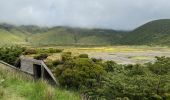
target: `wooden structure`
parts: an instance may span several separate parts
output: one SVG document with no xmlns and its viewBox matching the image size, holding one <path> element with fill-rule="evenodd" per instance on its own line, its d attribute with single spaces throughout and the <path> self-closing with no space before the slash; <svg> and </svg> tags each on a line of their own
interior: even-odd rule
<svg viewBox="0 0 170 100">
<path fill-rule="evenodd" d="M 29 58 L 22 56 L 20 58 L 20 65 L 19 63 L 20 67 L 19 65 L 18 68 L 19 69 L 24 72 L 30 74 L 36 79 L 41 79 L 46 80 L 50 82 L 54 83 L 58 85 L 58 83 L 56 79 L 51 71 L 42 60 L 38 60 L 30 58 Z"/>
</svg>

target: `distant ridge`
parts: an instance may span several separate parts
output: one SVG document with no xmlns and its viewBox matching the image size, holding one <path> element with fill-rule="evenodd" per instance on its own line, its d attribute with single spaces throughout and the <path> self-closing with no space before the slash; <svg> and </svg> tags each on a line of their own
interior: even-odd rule
<svg viewBox="0 0 170 100">
<path fill-rule="evenodd" d="M 121 39 L 121 43 L 126 44 L 132 45 L 131 44 L 137 45 L 141 44 L 142 45 L 148 45 L 146 44 L 153 45 L 170 45 L 170 19 L 160 19 L 162 20 L 157 20 L 149 22 L 139 27 L 133 31 L 128 33 L 126 36 L 125 35 L 122 41 Z"/>
<path fill-rule="evenodd" d="M 76 28 L 61 26 L 49 28 L 47 27 L 42 27 L 31 25 L 26 25 L 18 26 L 7 24 L 0 24 L 0 45 L 3 44 L 21 44 L 42 45 L 52 45 L 50 44 L 57 45 L 170 45 L 170 19 L 160 19 L 162 20 L 157 20 L 149 22 L 139 27 L 132 31 L 119 31 L 108 29 L 92 29 L 80 28 Z"/>
</svg>

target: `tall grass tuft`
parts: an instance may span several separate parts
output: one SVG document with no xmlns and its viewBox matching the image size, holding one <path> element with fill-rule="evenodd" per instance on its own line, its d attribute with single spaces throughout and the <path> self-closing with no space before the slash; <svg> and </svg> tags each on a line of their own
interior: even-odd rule
<svg viewBox="0 0 170 100">
<path fill-rule="evenodd" d="M 7 97 L 8 99 L 8 95 L 11 98 L 23 98 L 20 100 L 81 100 L 81 99 L 78 93 L 71 92 L 61 89 L 56 88 L 51 86 L 46 82 L 41 80 L 37 81 L 35 81 L 29 76 L 23 73 L 19 72 L 15 70 L 12 70 L 6 66 L 0 64 L 0 81 L 2 80 L 4 81 L 0 82 L 0 100 L 6 100 Z M 13 96 L 17 96 L 18 97 L 13 97 Z"/>
<path fill-rule="evenodd" d="M 2 87 L 0 87 L 0 99 L 3 98 L 4 95 L 4 91 Z"/>
</svg>

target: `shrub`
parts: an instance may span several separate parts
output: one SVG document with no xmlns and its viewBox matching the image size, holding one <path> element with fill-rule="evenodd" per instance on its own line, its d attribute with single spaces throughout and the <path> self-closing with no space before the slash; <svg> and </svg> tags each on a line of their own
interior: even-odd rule
<svg viewBox="0 0 170 100">
<path fill-rule="evenodd" d="M 129 71 L 128 69 L 128 75 L 144 75 L 145 74 L 145 70 L 144 66 L 143 66 L 139 64 L 132 65 L 132 67 Z"/>
<path fill-rule="evenodd" d="M 45 62 L 48 67 L 48 68 L 53 69 L 54 67 L 54 66 L 51 60 L 49 60 Z"/>
<path fill-rule="evenodd" d="M 147 66 L 149 67 L 150 71 L 151 71 L 156 74 L 161 75 L 168 74 L 166 73 L 170 72 L 170 57 L 156 57 L 156 62 L 153 64 L 149 63 Z"/>
<path fill-rule="evenodd" d="M 149 98 L 151 99 L 149 100 L 163 100 L 162 97 L 156 94 L 155 94 Z"/>
<path fill-rule="evenodd" d="M 113 72 L 118 69 L 116 69 L 117 67 L 116 68 L 117 64 L 113 61 L 107 61 L 103 64 L 105 64 L 105 70 L 108 72 Z"/>
<path fill-rule="evenodd" d="M 101 76 L 104 75 L 105 71 L 103 67 L 104 66 L 98 65 L 100 64 L 95 64 L 91 59 L 87 58 L 77 58 L 71 59 L 65 58 L 67 59 L 61 67 L 60 65 L 60 68 L 57 67 L 55 72 L 57 73 L 56 76 L 57 74 L 56 78 L 57 76 L 61 85 L 62 83 L 62 86 L 66 86 L 67 87 L 79 89 L 84 87 L 87 88 L 91 88 L 99 85 L 101 81 Z"/>
<path fill-rule="evenodd" d="M 61 57 L 63 62 L 64 62 L 71 59 L 72 58 L 71 53 L 72 52 L 65 52 L 63 53 L 62 53 Z"/>
<path fill-rule="evenodd" d="M 60 53 L 64 50 L 63 49 L 59 49 L 49 48 L 48 51 L 50 53 Z"/>
<path fill-rule="evenodd" d="M 52 48 L 46 49 L 42 48 L 44 49 L 36 49 L 37 53 L 41 54 L 44 53 L 60 53 L 64 50 L 62 49 L 58 49 Z"/>
<path fill-rule="evenodd" d="M 33 49 L 26 49 L 24 53 L 23 52 L 24 55 L 37 54 L 37 50 Z"/>
<path fill-rule="evenodd" d="M 41 54 L 39 55 L 34 57 L 34 59 L 41 60 L 43 60 L 47 58 L 48 56 L 48 54 Z"/>
<path fill-rule="evenodd" d="M 25 48 L 18 46 L 11 46 L 9 47 L 4 47 L 0 48 L 0 60 L 1 60 L 8 63 L 12 65 L 15 65 L 15 62 L 18 57 L 25 51 Z"/>
<path fill-rule="evenodd" d="M 96 62 L 101 62 L 103 60 L 101 59 L 91 58 L 93 62 L 98 63 Z"/>
<path fill-rule="evenodd" d="M 0 99 L 3 98 L 4 94 L 4 90 L 0 87 Z"/>
<path fill-rule="evenodd" d="M 79 57 L 82 58 L 89 58 L 88 55 L 89 54 L 80 54 Z"/>
<path fill-rule="evenodd" d="M 55 66 L 61 64 L 62 64 L 64 63 L 60 60 L 56 60 L 52 61 L 52 64 Z"/>
</svg>

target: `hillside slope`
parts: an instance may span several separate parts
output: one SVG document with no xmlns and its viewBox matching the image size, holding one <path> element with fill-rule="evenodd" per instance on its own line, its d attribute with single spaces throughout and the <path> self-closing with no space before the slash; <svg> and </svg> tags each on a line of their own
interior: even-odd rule
<svg viewBox="0 0 170 100">
<path fill-rule="evenodd" d="M 154 44 L 163 45 L 170 45 L 170 19 L 161 19 L 163 20 L 158 20 L 152 21 L 143 25 L 139 27 L 133 31 L 128 33 L 121 41 L 122 44 L 129 44 L 127 45 L 133 44 L 137 45 L 141 44 L 144 45 L 146 44 L 153 45 L 151 44 L 156 45 Z"/>
<path fill-rule="evenodd" d="M 27 26 L 17 26 L 6 24 L 0 24 L 0 44 L 21 44 L 42 45 L 170 45 L 170 19 L 164 19 L 160 20 L 157 20 L 149 22 L 139 27 L 134 30 L 129 32 L 123 31 L 119 31 L 104 29 L 89 29 L 81 28 L 61 27 L 61 26 L 49 28 L 47 27 L 40 27 L 31 25 Z"/>
<path fill-rule="evenodd" d="M 12 25 L 6 24 L 0 24 L 0 45 L 9 44 L 25 44 L 26 42 L 26 37 L 28 34 L 29 33 L 25 32 L 18 28 Z"/>
<path fill-rule="evenodd" d="M 65 45 L 110 45 L 116 43 L 122 36 L 122 32 L 117 32 L 113 30 L 109 30 L 95 29 L 83 29 L 79 28 L 61 27 L 54 27 L 43 33 L 38 34 L 34 35 L 33 35 L 31 40 L 32 44 L 48 44 Z"/>
<path fill-rule="evenodd" d="M 38 33 L 41 33 L 47 31 L 47 28 L 41 28 L 37 26 L 27 25 L 29 26 L 17 26 L 4 23 L 0 23 L 0 45 L 11 44 L 28 44 L 28 41 L 31 35 Z"/>
</svg>

